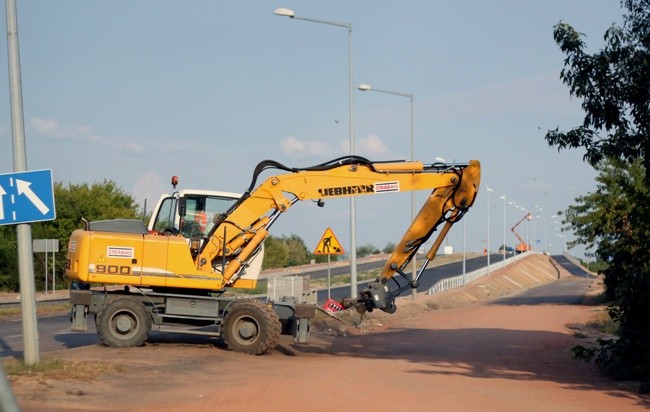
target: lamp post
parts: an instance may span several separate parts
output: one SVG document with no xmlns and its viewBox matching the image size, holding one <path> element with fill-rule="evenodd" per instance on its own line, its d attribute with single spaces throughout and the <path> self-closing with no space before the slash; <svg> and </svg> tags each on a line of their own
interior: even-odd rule
<svg viewBox="0 0 650 412">
<path fill-rule="evenodd" d="M 23 352 L 25 364 L 34 365 L 40 363 L 35 292 L 32 245 L 32 233 L 30 225 L 25 223 L 16 225 L 19 285 L 21 295 L 22 325 L 24 350 Z M 16 0 L 6 1 L 7 46 L 9 69 L 9 80 L 13 150 L 14 172 L 27 171 L 27 164 L 22 96 L 21 73 L 19 51 Z"/>
<path fill-rule="evenodd" d="M 502 194 L 499 198 L 503 200 L 503 252 L 503 260 L 507 259 L 506 258 L 506 198 L 505 194 Z"/>
<path fill-rule="evenodd" d="M 415 160 L 414 151 L 414 114 L 413 110 L 414 102 L 414 94 L 392 91 L 374 88 L 370 85 L 366 84 L 360 84 L 357 88 L 361 91 L 373 91 L 388 94 L 409 98 L 410 100 L 410 159 L 411 161 Z M 415 192 L 411 190 L 411 221 L 414 221 L 415 217 Z M 417 271 L 416 255 L 414 255 L 412 261 L 412 279 L 415 280 Z M 417 290 L 413 288 L 412 292 L 414 300 L 417 295 Z"/>
<path fill-rule="evenodd" d="M 537 250 L 538 239 L 539 235 L 537 231 L 537 223 L 536 223 L 541 217 L 541 213 L 544 209 L 539 205 L 534 205 L 533 219 L 533 244 L 535 245 L 534 249 Z"/>
<path fill-rule="evenodd" d="M 489 197 L 489 193 L 493 191 L 486 183 L 487 197 L 487 252 L 486 250 L 487 258 L 487 269 L 489 274 L 490 272 L 490 214 Z"/>
<path fill-rule="evenodd" d="M 564 245 L 563 253 L 565 253 L 567 252 L 566 239 L 565 235 L 556 234 L 556 236 L 563 239 Z"/>
<path fill-rule="evenodd" d="M 353 88 L 352 53 L 352 24 L 311 18 L 299 17 L 296 16 L 294 10 L 286 8 L 277 8 L 274 12 L 275 15 L 284 16 L 294 20 L 300 20 L 344 28 L 348 30 L 348 78 L 349 100 L 349 143 L 350 155 L 354 155 L 354 111 Z M 356 214 L 355 197 L 350 197 L 350 259 L 351 281 L 351 296 L 356 297 L 358 293 L 357 290 L 357 262 L 356 239 Z"/>
</svg>

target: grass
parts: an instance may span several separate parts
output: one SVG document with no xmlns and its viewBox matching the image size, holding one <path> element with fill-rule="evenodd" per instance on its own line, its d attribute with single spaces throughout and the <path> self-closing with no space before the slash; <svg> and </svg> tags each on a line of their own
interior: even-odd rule
<svg viewBox="0 0 650 412">
<path fill-rule="evenodd" d="M 70 304 L 66 303 L 65 304 L 49 305 L 37 305 L 36 310 L 38 315 L 45 315 L 54 313 L 58 313 L 70 311 Z M 13 318 L 18 317 L 22 314 L 20 306 L 14 306 L 16 307 L 0 308 L 0 319 Z"/>
<path fill-rule="evenodd" d="M 612 319 L 607 311 L 604 311 L 594 316 L 594 319 L 588 324 L 593 328 L 602 333 L 610 335 L 614 335 L 617 333 L 619 325 Z"/>
<path fill-rule="evenodd" d="M 22 360 L 10 359 L 3 361 L 3 366 L 7 375 L 13 377 L 41 378 L 59 380 L 95 380 L 100 374 L 112 372 L 122 372 L 126 371 L 126 366 L 119 364 L 115 364 L 99 362 L 74 362 L 56 358 L 43 360 L 39 363 L 34 365 L 27 365 Z"/>
</svg>

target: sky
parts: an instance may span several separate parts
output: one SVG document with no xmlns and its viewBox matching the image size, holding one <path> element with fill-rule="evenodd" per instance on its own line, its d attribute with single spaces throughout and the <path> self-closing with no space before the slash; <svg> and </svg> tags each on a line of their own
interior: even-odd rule
<svg viewBox="0 0 650 412">
<path fill-rule="evenodd" d="M 348 29 L 274 15 L 276 7 L 292 8 L 296 16 L 351 24 L 355 154 L 377 161 L 410 158 L 410 99 L 392 94 L 356 90 L 359 84 L 414 96 L 413 123 L 415 159 L 430 164 L 441 158 L 448 162 L 482 161 L 482 186 L 476 202 L 462 222 L 453 227 L 445 243 L 458 251 L 496 250 L 502 243 L 516 244 L 510 228 L 530 210 L 537 218 L 518 226 L 518 232 L 542 249 L 558 254 L 573 237 L 571 232 L 560 232 L 561 222 L 555 215 L 595 188 L 595 170 L 583 161 L 584 150 L 559 151 L 545 143 L 544 134 L 551 129 L 567 130 L 582 123 L 584 113 L 559 78 L 565 60 L 552 36 L 553 26 L 563 20 L 583 34 L 591 52 L 602 48 L 605 29 L 620 22 L 623 13 L 618 0 L 468 0 L 452 1 L 418 0 L 246 1 L 116 0 L 109 2 L 17 0 L 18 25 L 28 170 L 52 169 L 54 180 L 66 184 L 112 180 L 150 211 L 161 193 L 171 192 L 170 176 L 179 175 L 181 188 L 242 192 L 249 186 L 255 164 L 270 158 L 291 167 L 312 166 L 350 153 Z M 381 250 L 388 242 L 397 243 L 410 222 L 410 193 L 399 193 L 356 198 L 356 246 L 371 244 Z M 350 250 L 350 211 L 348 199 L 327 200 L 322 210 L 309 201 L 293 206 L 271 229 L 272 236 L 298 234 L 312 250 L 329 227 L 345 250 Z M 8 70 L 6 64 L 0 66 L 0 95 L 0 174 L 13 172 Z M 0 42 L 0 55 L 7 62 L 6 42 Z M 418 192 L 415 199 L 419 207 L 427 194 Z M 578 247 L 570 252 L 581 258 L 585 248 Z"/>
</svg>

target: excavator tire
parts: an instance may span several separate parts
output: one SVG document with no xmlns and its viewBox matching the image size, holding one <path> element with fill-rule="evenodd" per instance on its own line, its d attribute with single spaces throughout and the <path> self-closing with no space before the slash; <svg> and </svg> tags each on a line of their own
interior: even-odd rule
<svg viewBox="0 0 650 412">
<path fill-rule="evenodd" d="M 112 347 L 135 347 L 140 346 L 145 342 L 149 335 L 151 328 L 152 320 L 142 303 L 135 299 L 123 297 L 109 300 L 103 305 L 97 314 L 95 319 L 97 332 L 102 342 L 106 345 Z"/>
<path fill-rule="evenodd" d="M 236 303 L 224 318 L 223 329 L 224 340 L 228 348 L 233 351 L 254 355 L 261 355 L 272 349 L 277 345 L 281 331 L 281 323 L 278 316 L 271 307 L 254 300 L 248 300 Z"/>
</svg>

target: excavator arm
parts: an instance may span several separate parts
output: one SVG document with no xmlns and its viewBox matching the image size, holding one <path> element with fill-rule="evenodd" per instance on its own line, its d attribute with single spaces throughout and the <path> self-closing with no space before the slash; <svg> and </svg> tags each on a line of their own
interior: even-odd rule
<svg viewBox="0 0 650 412">
<path fill-rule="evenodd" d="M 205 270 L 207 265 L 221 274 L 225 285 L 232 284 L 249 259 L 259 250 L 271 227 L 278 217 L 298 201 L 315 200 L 321 205 L 326 198 L 346 197 L 418 190 L 432 190 L 430 195 L 391 255 L 377 280 L 357 298 L 345 301 L 346 306 L 356 306 L 358 310 L 371 310 L 378 308 L 389 312 L 394 311 L 394 297 L 406 289 L 417 287 L 417 281 L 429 262 L 434 259 L 438 249 L 452 225 L 459 221 L 475 200 L 480 182 L 480 162 L 473 160 L 466 164 L 433 163 L 429 166 L 417 161 L 373 162 L 359 156 L 348 156 L 307 168 L 289 168 L 273 161 L 262 162 L 256 167 L 251 185 L 238 202 L 234 204 L 228 212 L 215 217 L 213 227 L 206 240 L 195 253 L 198 268 Z M 441 225 L 441 230 L 429 251 L 415 281 L 409 280 L 403 271 L 418 250 Z M 409 283 L 391 292 L 385 284 L 397 274 L 403 276 Z M 289 173 L 269 177 L 256 188 L 258 176 L 267 169 L 279 169 Z"/>
</svg>

